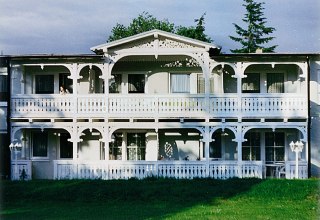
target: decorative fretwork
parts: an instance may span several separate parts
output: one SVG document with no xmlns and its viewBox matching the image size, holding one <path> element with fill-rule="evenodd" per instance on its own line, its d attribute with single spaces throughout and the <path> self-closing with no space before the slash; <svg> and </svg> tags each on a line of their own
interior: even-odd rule
<svg viewBox="0 0 320 220">
<path fill-rule="evenodd" d="M 134 44 L 130 45 L 131 46 L 127 48 L 136 48 L 143 49 L 150 48 L 148 49 L 153 48 L 154 48 L 155 44 L 155 43 L 154 39 L 148 39 L 148 40 L 141 42 L 141 41 L 133 43 Z"/>
<path fill-rule="evenodd" d="M 169 39 L 160 39 L 159 42 L 159 48 L 196 48 L 195 46 L 188 44 L 176 41 Z"/>
<path fill-rule="evenodd" d="M 200 67 L 200 66 L 197 60 L 193 58 L 186 58 L 186 67 Z"/>
<path fill-rule="evenodd" d="M 175 61 L 168 63 L 167 63 L 163 65 L 161 66 L 167 68 L 177 67 L 175 68 L 180 68 L 184 66 L 182 61 L 181 61 L 177 60 L 179 61 Z"/>
</svg>

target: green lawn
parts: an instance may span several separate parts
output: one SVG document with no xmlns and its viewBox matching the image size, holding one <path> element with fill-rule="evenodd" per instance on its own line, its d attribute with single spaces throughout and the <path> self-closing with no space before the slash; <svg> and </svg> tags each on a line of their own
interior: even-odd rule
<svg viewBox="0 0 320 220">
<path fill-rule="evenodd" d="M 266 180 L 252 179 L 239 179 L 223 180 L 201 179 L 194 180 L 150 179 L 139 181 L 141 180 L 87 181 L 40 181 L 18 182 L 3 181 L 1 185 L 1 219 L 300 219 L 319 219 L 318 207 L 319 193 L 319 183 L 317 179 L 303 180 L 284 180 L 270 179 Z"/>
</svg>

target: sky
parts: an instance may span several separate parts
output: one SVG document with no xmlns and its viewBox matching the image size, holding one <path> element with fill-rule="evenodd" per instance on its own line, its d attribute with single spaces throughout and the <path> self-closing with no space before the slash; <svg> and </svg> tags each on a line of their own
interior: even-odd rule
<svg viewBox="0 0 320 220">
<path fill-rule="evenodd" d="M 91 54 L 90 47 L 105 43 L 113 27 L 118 23 L 128 25 L 132 20 L 144 11 L 154 16 L 160 20 L 166 19 L 176 25 L 189 26 L 195 25 L 194 19 L 199 18 L 205 13 L 205 33 L 213 39 L 215 44 L 221 46 L 224 53 L 230 53 L 230 49 L 236 49 L 242 46 L 231 40 L 229 36 L 236 36 L 233 23 L 246 27 L 242 20 L 245 13 L 242 0 L 9 0 L 0 0 L 0 50 L 2 55 L 45 54 Z M 320 53 L 320 0 L 264 0 L 263 11 L 267 21 L 266 26 L 277 28 L 271 36 L 276 37 L 270 45 L 278 45 L 276 52 L 283 53 Z"/>
</svg>

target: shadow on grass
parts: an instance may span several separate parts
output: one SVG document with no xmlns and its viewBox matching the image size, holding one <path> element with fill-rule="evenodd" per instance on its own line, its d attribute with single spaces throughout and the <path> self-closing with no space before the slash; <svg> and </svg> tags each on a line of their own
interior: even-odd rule
<svg viewBox="0 0 320 220">
<path fill-rule="evenodd" d="M 201 207 L 204 206 L 217 207 L 223 201 L 233 197 L 240 196 L 249 192 L 256 185 L 260 184 L 265 180 L 255 179 L 241 179 L 219 180 L 206 179 L 186 180 L 162 179 L 148 179 L 146 180 L 117 180 L 103 181 L 99 180 L 91 181 L 86 180 L 70 181 L 37 181 L 35 180 L 27 182 L 3 182 L 2 190 L 3 200 L 1 211 L 1 219 L 156 219 L 171 218 L 175 215 L 180 213 L 187 212 L 186 218 L 191 218 L 189 210 L 197 209 L 201 213 Z M 268 191 L 267 193 L 261 197 L 268 196 Z M 279 187 L 279 192 L 284 189 Z M 198 212 L 196 216 L 202 216 Z M 274 187 L 278 184 L 274 182 Z"/>
</svg>

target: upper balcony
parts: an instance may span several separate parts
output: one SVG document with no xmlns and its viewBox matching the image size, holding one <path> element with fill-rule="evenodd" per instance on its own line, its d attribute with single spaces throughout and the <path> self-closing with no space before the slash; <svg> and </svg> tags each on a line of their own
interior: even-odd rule
<svg viewBox="0 0 320 220">
<path fill-rule="evenodd" d="M 275 95 L 247 94 L 240 96 L 236 94 L 212 95 L 208 97 L 201 95 L 143 95 L 137 94 L 133 96 L 127 95 L 109 94 L 108 96 L 101 94 L 93 95 L 21 95 L 12 97 L 11 102 L 11 117 L 16 118 L 72 118 L 76 117 L 127 118 L 226 118 L 236 118 L 240 117 L 249 118 L 307 118 L 307 99 L 301 95 L 293 94 L 279 94 Z"/>
<path fill-rule="evenodd" d="M 176 118 L 213 119 L 219 118 L 282 119 L 306 119 L 308 115 L 308 104 L 306 70 L 303 61 L 297 60 L 291 63 L 285 59 L 277 61 L 278 57 L 267 59 L 250 61 L 226 60 L 218 61 L 210 60 L 210 68 L 201 67 L 194 58 L 184 54 L 162 55 L 157 56 L 137 54 L 138 55 L 119 58 L 116 63 L 111 64 L 97 59 L 87 60 L 61 60 L 55 61 L 47 60 L 46 63 L 41 63 L 41 59 L 28 64 L 22 63 L 12 67 L 10 112 L 12 118 L 23 118 L 27 119 L 40 118 L 50 119 L 59 118 L 103 118 L 126 119 L 135 118 L 139 119 Z M 59 94 L 59 88 L 62 85 L 69 90 L 69 94 Z"/>
</svg>

